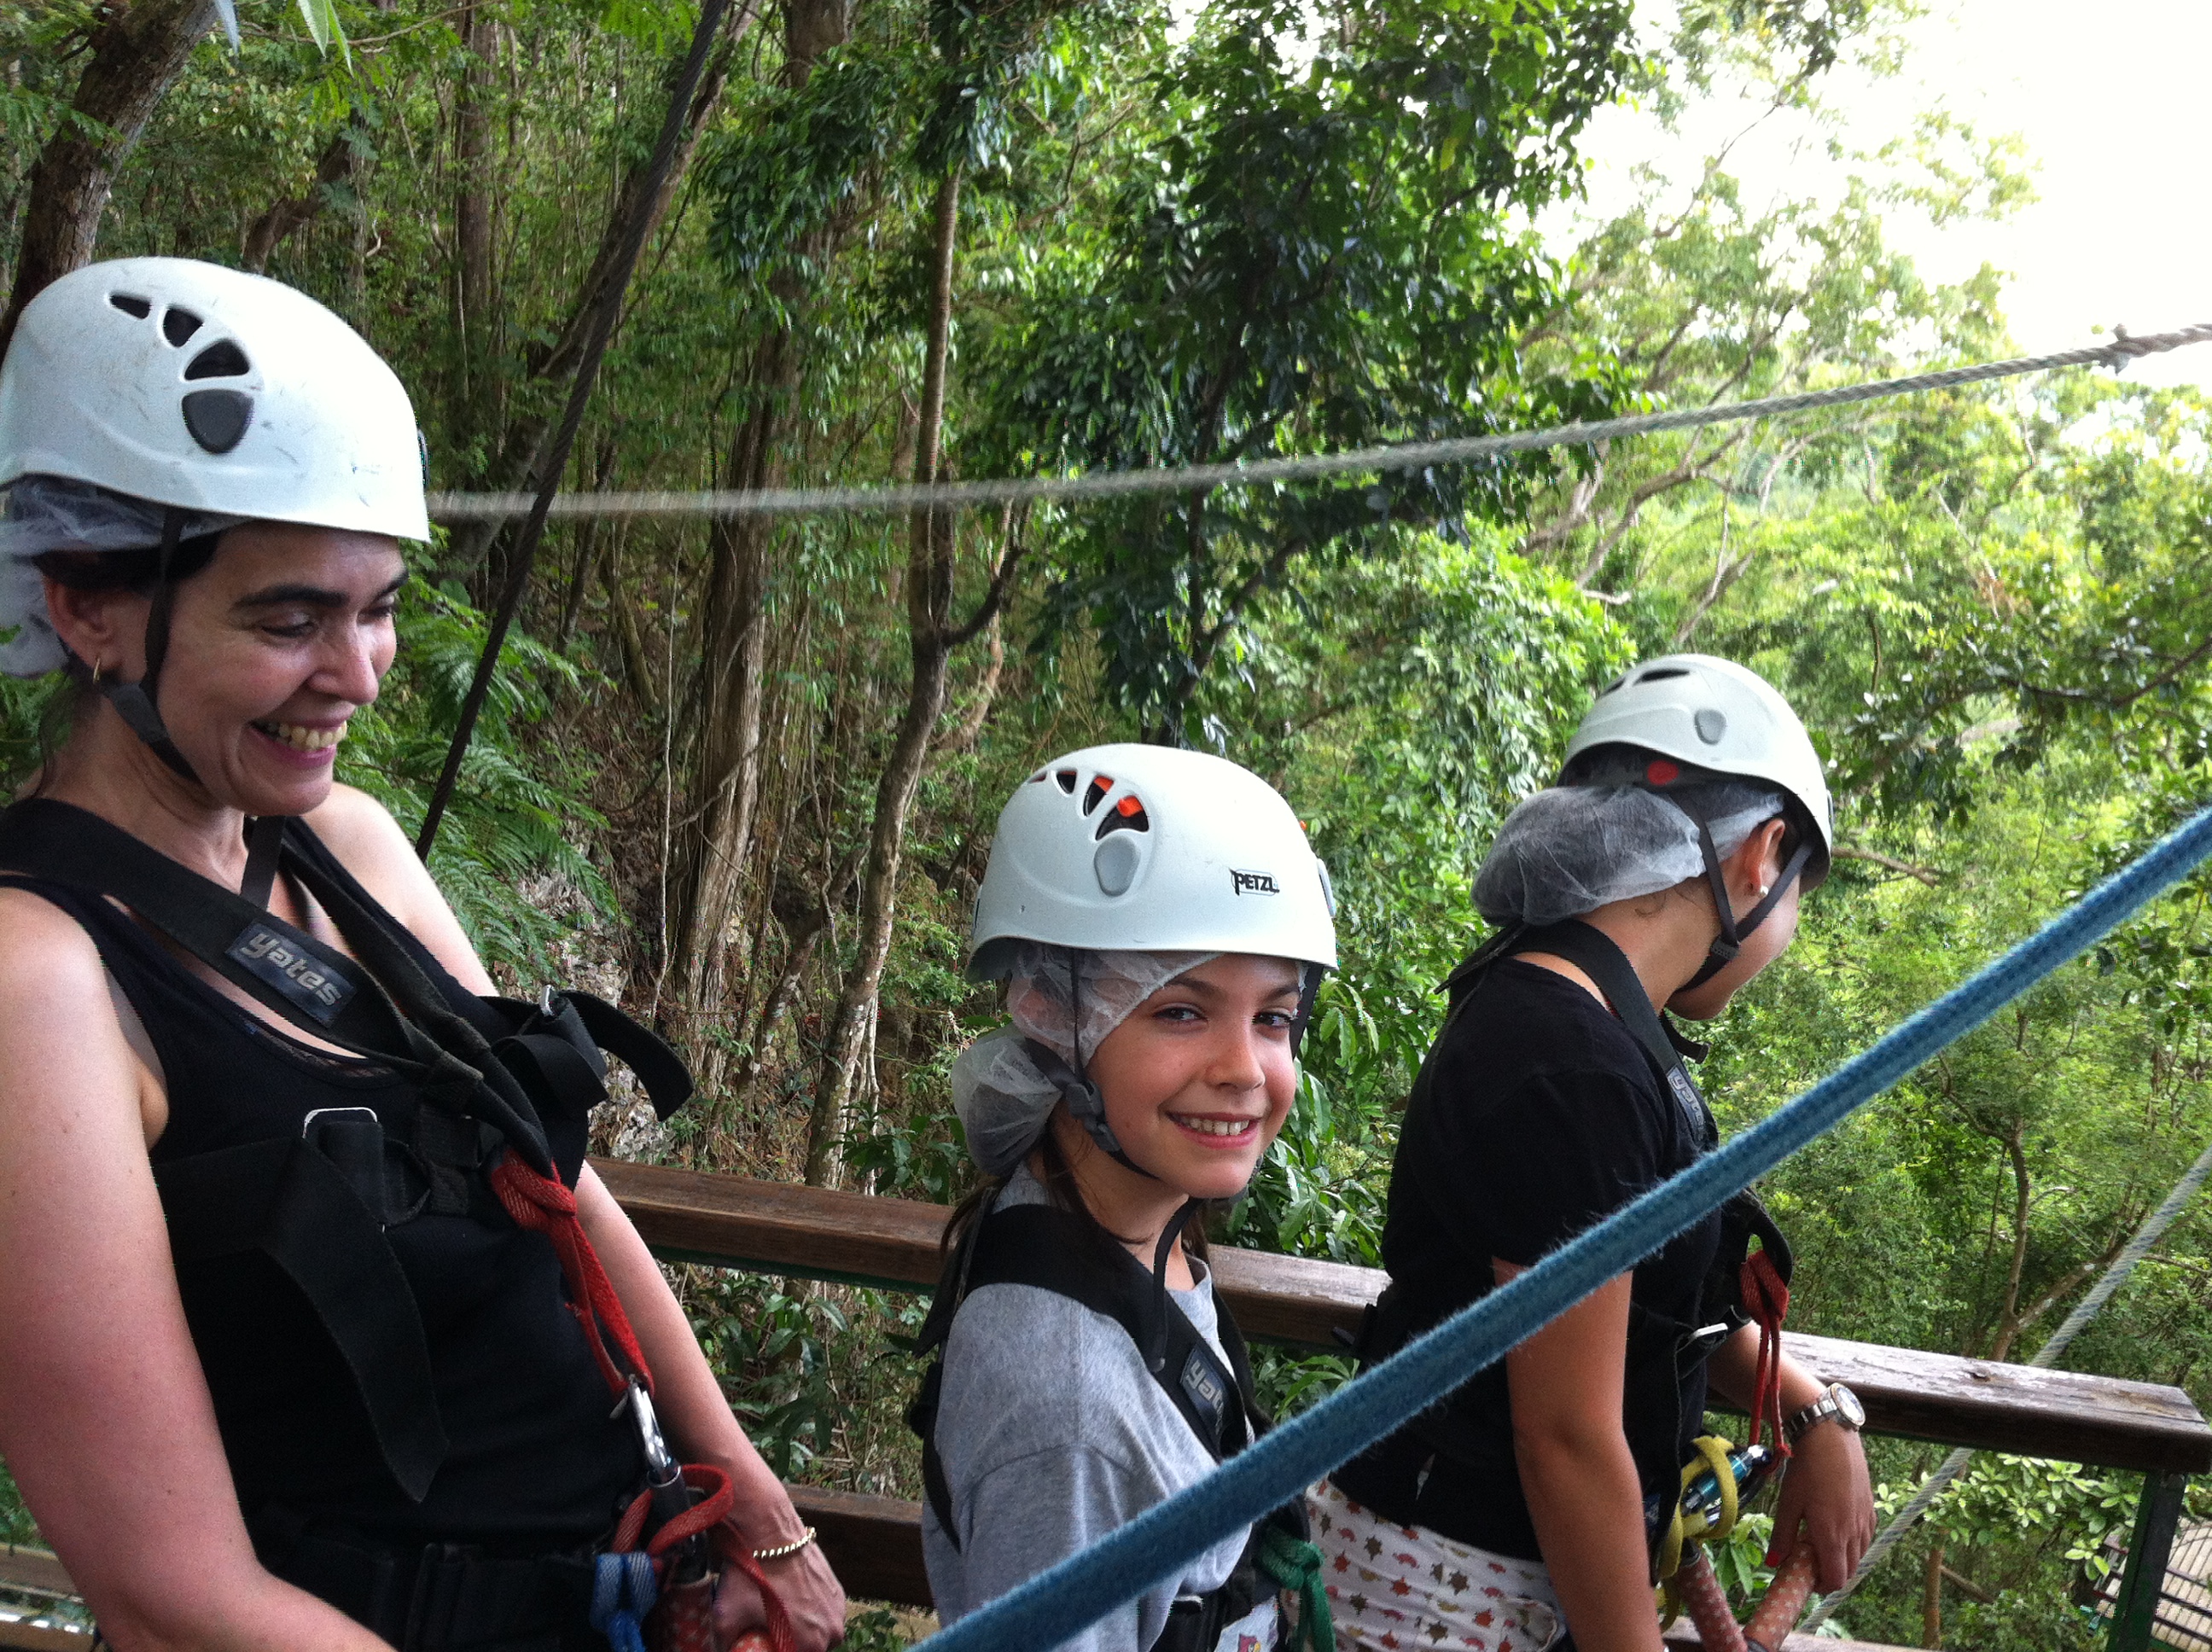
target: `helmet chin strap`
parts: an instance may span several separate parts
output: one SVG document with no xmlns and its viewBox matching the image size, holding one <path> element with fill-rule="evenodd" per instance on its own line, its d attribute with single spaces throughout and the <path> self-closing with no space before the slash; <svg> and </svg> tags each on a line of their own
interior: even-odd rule
<svg viewBox="0 0 2212 1652">
<path fill-rule="evenodd" d="M 173 592 L 173 573 L 186 513 L 169 506 L 164 511 L 162 531 L 157 555 L 156 580 L 144 632 L 145 668 L 138 683 L 101 682 L 97 686 L 133 733 L 171 770 L 188 783 L 199 784 L 199 777 L 170 737 L 158 710 L 159 678 L 169 643 Z M 283 836 L 284 817 L 267 815 L 250 821 L 247 833 L 248 855 L 240 893 L 255 905 L 266 907 L 272 889 Z"/>
<path fill-rule="evenodd" d="M 1688 991 L 1705 983 L 1731 963 L 1741 951 L 1741 941 L 1757 929 L 1800 876 L 1813 851 L 1810 841 L 1802 841 L 1766 895 L 1740 921 L 1735 915 L 1719 855 L 1707 822 L 1697 821 L 1698 841 L 1720 926 L 1720 933 L 1711 944 L 1701 969 L 1678 991 Z"/>
<path fill-rule="evenodd" d="M 183 511 L 173 507 L 165 508 L 161 537 L 158 550 L 156 580 L 144 631 L 145 666 L 139 682 L 128 683 L 109 680 L 98 686 L 132 732 L 181 779 L 197 784 L 199 778 L 171 739 L 157 708 L 158 681 L 168 644 L 173 598 L 172 574 L 185 518 Z"/>
<path fill-rule="evenodd" d="M 1080 952 L 1067 947 L 1065 951 L 1070 974 L 1072 1068 L 1063 1067 L 1059 1073 L 1047 1072 L 1060 1084 L 1062 1098 L 1070 1114 L 1103 1151 L 1129 1169 L 1149 1179 L 1158 1180 L 1157 1175 L 1128 1156 L 1106 1119 L 1103 1094 L 1088 1077 L 1082 1048 L 1080 993 Z"/>
</svg>

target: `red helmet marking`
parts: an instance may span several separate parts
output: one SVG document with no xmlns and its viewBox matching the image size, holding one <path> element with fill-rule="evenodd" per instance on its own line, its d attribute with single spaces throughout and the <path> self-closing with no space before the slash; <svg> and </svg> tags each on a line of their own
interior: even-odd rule
<svg viewBox="0 0 2212 1652">
<path fill-rule="evenodd" d="M 1663 786 L 1671 784 L 1680 778 L 1680 770 L 1674 762 L 1663 759 L 1654 760 L 1647 768 L 1646 777 L 1651 784 Z"/>
</svg>

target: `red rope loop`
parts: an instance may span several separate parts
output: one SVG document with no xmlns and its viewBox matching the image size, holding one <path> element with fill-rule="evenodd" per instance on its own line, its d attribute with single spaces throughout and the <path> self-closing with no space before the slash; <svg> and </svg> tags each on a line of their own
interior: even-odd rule
<svg viewBox="0 0 2212 1652">
<path fill-rule="evenodd" d="M 1760 1331 L 1752 1412 L 1750 1443 L 1759 1444 L 1765 1425 L 1772 1424 L 1775 1447 L 1784 1458 L 1792 1455 L 1792 1448 L 1784 1434 L 1781 1410 L 1780 1370 L 1783 1352 L 1781 1330 L 1789 1309 L 1790 1290 L 1764 1248 L 1747 1254 L 1740 1272 L 1740 1285 L 1744 1303 Z"/>
<path fill-rule="evenodd" d="M 558 1181 L 540 1175 L 512 1153 L 507 1153 L 490 1171 L 489 1183 L 514 1221 L 525 1230 L 545 1234 L 558 1255 L 569 1291 L 569 1307 L 581 1326 L 605 1381 L 617 1397 L 626 1393 L 631 1372 L 652 1392 L 653 1378 L 625 1311 L 583 1228 L 573 1193 Z M 610 1335 L 628 1371 L 619 1366 L 606 1345 Z"/>
</svg>

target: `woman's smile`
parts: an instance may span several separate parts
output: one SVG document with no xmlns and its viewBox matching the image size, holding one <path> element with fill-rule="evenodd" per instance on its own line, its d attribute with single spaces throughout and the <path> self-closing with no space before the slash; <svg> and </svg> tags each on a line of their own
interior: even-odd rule
<svg viewBox="0 0 2212 1652">
<path fill-rule="evenodd" d="M 347 721 L 319 726 L 297 724 L 274 719 L 252 721 L 250 726 L 281 759 L 301 768 L 314 768 L 328 765 L 333 759 L 335 750 L 347 732 Z"/>
</svg>

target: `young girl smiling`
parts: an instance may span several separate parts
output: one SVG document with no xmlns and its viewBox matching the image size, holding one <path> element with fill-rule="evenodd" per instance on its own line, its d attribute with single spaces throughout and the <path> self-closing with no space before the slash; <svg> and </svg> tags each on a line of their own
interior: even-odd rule
<svg viewBox="0 0 2212 1652">
<path fill-rule="evenodd" d="M 1285 1120 L 1297 1089 L 1295 1049 L 1321 971 L 1336 962 L 1327 879 L 1284 799 L 1248 770 L 1200 753 L 1112 745 L 1074 753 L 1039 769 L 1006 806 L 977 905 L 970 976 L 1006 981 L 1012 1026 L 978 1041 L 955 1066 L 954 1096 L 971 1154 L 993 1182 L 953 1220 L 953 1252 L 922 1345 L 945 1350 L 915 1407 L 930 1495 L 924 1546 L 939 1613 L 949 1623 L 1031 1577 L 1206 1473 L 1261 1429 L 1241 1338 L 1216 1299 L 1194 1219 L 1207 1202 L 1240 1195 Z M 1280 1591 L 1310 1551 L 1292 1511 L 1194 1557 L 1174 1582 L 1157 1586 L 1065 1644 L 1100 1652 L 1259 1652 L 1279 1643 Z"/>
</svg>

